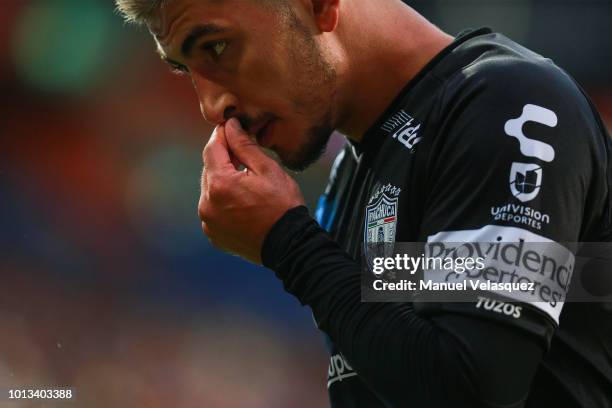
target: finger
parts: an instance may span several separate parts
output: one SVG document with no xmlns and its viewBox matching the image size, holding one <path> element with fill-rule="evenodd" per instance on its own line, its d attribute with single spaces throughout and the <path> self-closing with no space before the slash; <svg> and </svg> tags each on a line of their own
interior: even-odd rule
<svg viewBox="0 0 612 408">
<path fill-rule="evenodd" d="M 224 126 L 221 125 L 216 127 L 210 139 L 206 145 L 203 152 L 203 158 L 205 169 L 210 172 L 221 170 L 235 169 L 231 159 L 228 144 L 226 138 Z"/>
<path fill-rule="evenodd" d="M 211 245 L 215 247 L 217 246 L 212 236 L 212 233 L 209 226 L 204 222 L 201 223 L 202 230 L 204 234 L 208 240 Z"/>
<path fill-rule="evenodd" d="M 230 159 L 236 170 L 240 170 L 242 165 L 242 164 L 234 154 L 230 151 L 229 153 L 230 157 Z"/>
<path fill-rule="evenodd" d="M 206 190 L 207 183 L 206 178 L 207 176 L 205 167 L 204 166 L 201 173 L 200 182 L 200 189 L 201 187 L 200 193 L 203 194 Z"/>
<path fill-rule="evenodd" d="M 237 158 L 239 162 L 243 164 L 250 170 L 254 171 L 256 174 L 265 172 L 274 161 L 266 155 L 257 143 L 241 128 L 240 123 L 237 119 L 233 118 L 226 122 L 225 127 L 225 134 L 228 145 L 231 152 Z"/>
<path fill-rule="evenodd" d="M 201 224 L 202 230 L 204 234 L 208 237 L 210 236 L 210 230 L 208 226 L 205 222 L 202 221 Z"/>
</svg>

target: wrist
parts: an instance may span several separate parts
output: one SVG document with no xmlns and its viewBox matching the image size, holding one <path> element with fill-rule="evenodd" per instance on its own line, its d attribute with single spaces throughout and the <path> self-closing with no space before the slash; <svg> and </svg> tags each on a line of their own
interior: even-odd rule
<svg viewBox="0 0 612 408">
<path fill-rule="evenodd" d="M 273 225 L 266 235 L 263 242 L 261 253 L 262 265 L 270 269 L 276 270 L 277 266 L 282 259 L 287 250 L 291 245 L 292 241 L 299 237 L 300 233 L 306 226 L 314 221 L 310 215 L 307 208 L 303 205 L 298 205 L 286 211 Z"/>
</svg>

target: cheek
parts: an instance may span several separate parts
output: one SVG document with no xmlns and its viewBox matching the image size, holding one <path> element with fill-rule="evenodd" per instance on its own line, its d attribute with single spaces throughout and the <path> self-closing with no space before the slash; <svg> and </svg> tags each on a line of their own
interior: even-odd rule
<svg viewBox="0 0 612 408">
<path fill-rule="evenodd" d="M 248 113 L 271 113 L 279 117 L 287 117 L 292 111 L 290 90 L 287 90 L 284 84 L 273 71 L 258 70 L 255 67 L 254 70 L 245 75 L 240 75 L 237 84 L 237 89 L 240 93 L 239 98 Z"/>
<path fill-rule="evenodd" d="M 263 60 L 259 66 L 254 66 L 252 72 L 249 76 L 252 82 L 259 91 L 269 95 L 267 97 L 279 105 L 286 104 L 293 104 L 297 101 L 303 100 L 313 82 L 306 73 L 288 56 L 272 55 L 266 56 L 262 56 Z"/>
<path fill-rule="evenodd" d="M 242 68 L 235 79 L 236 89 L 239 93 L 239 98 L 247 112 L 270 113 L 278 117 L 293 121 L 297 120 L 313 121 L 325 110 L 327 90 L 322 88 L 321 83 L 314 80 L 311 73 L 298 65 L 296 61 L 274 54 L 263 54 L 258 56 L 252 55 L 245 59 Z"/>
<path fill-rule="evenodd" d="M 286 62 L 288 58 L 276 50 L 272 50 L 268 47 L 258 45 L 252 47 L 247 51 L 242 59 L 237 79 L 242 83 L 248 86 L 252 85 L 255 90 L 260 92 L 265 91 L 284 92 L 286 85 L 291 82 L 286 80 L 291 77 L 287 70 Z"/>
</svg>

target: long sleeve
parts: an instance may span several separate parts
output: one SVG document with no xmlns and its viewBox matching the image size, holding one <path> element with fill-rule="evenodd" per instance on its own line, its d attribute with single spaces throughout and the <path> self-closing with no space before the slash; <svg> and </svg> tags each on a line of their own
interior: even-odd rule
<svg viewBox="0 0 612 408">
<path fill-rule="evenodd" d="M 356 371 L 383 401 L 394 406 L 513 407 L 520 407 L 527 394 L 530 381 L 542 355 L 542 348 L 535 339 L 516 329 L 469 317 L 451 314 L 428 318 L 420 317 L 409 303 L 361 303 L 359 265 L 344 252 L 310 216 L 305 207 L 297 207 L 287 212 L 274 226 L 266 238 L 262 252 L 264 265 L 273 270 L 283 282 L 286 291 L 297 297 L 302 304 L 310 306 L 319 328 L 327 334 Z"/>
</svg>

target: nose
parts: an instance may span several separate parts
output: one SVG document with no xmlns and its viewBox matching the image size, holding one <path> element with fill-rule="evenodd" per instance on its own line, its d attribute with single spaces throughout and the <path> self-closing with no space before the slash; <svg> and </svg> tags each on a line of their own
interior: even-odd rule
<svg viewBox="0 0 612 408">
<path fill-rule="evenodd" d="M 222 123 L 230 117 L 232 112 L 237 110 L 237 99 L 229 90 L 215 82 L 203 77 L 199 75 L 193 75 L 192 79 L 194 87 L 198 96 L 201 111 L 205 120 L 214 126 Z"/>
</svg>

